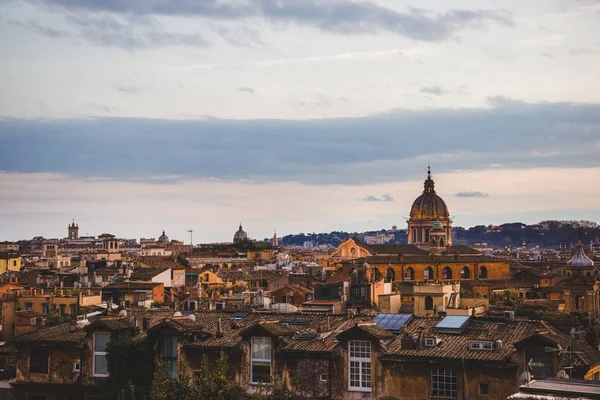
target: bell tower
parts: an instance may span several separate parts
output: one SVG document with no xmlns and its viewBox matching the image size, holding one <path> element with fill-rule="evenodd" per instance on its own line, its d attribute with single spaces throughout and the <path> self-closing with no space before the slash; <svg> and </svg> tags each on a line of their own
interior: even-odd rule
<svg viewBox="0 0 600 400">
<path fill-rule="evenodd" d="M 79 231 L 78 224 L 76 225 L 73 220 L 72 222 L 73 223 L 68 225 L 68 239 L 72 240 L 76 240 L 79 239 Z"/>
</svg>

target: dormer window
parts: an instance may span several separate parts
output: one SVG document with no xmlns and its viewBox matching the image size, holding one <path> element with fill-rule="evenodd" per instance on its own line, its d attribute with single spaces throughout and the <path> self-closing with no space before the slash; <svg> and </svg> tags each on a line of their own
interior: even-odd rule
<svg viewBox="0 0 600 400">
<path fill-rule="evenodd" d="M 349 341 L 349 364 L 348 368 L 349 372 L 349 391 L 354 391 L 371 392 L 372 388 L 372 377 L 371 354 L 371 342 L 367 341 Z"/>
<path fill-rule="evenodd" d="M 250 380 L 251 384 L 269 383 L 271 380 L 271 353 L 272 355 L 271 346 L 271 339 L 268 337 L 251 337 L 251 375 Z"/>
</svg>

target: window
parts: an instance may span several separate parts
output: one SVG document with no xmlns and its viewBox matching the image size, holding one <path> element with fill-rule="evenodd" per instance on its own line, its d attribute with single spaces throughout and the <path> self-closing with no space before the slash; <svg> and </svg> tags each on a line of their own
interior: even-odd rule
<svg viewBox="0 0 600 400">
<path fill-rule="evenodd" d="M 394 270 L 390 267 L 387 268 L 385 275 L 385 282 L 388 283 L 393 283 L 395 280 L 395 274 Z"/>
<path fill-rule="evenodd" d="M 48 372 L 48 349 L 42 349 L 34 347 L 30 349 L 30 358 L 29 373 L 45 374 L 49 373 Z"/>
<path fill-rule="evenodd" d="M 371 392 L 372 385 L 371 350 L 371 343 L 368 341 L 349 341 L 349 391 L 358 391 Z"/>
<path fill-rule="evenodd" d="M 177 378 L 177 337 L 174 335 L 165 335 L 160 338 L 159 347 L 159 352 L 161 360 L 164 364 L 164 366 L 167 371 L 170 378 Z"/>
<path fill-rule="evenodd" d="M 426 347 L 436 347 L 437 343 L 437 342 L 436 338 L 425 338 L 424 343 Z"/>
<path fill-rule="evenodd" d="M 430 311 L 434 310 L 433 309 L 433 298 L 430 296 L 426 296 L 425 299 L 425 310 Z"/>
<path fill-rule="evenodd" d="M 466 266 L 464 266 L 461 271 L 461 279 L 470 279 L 471 277 L 470 269 Z"/>
<path fill-rule="evenodd" d="M 30 303 L 25 303 L 25 309 L 29 311 L 30 310 L 32 310 L 32 305 L 34 304 Z"/>
<path fill-rule="evenodd" d="M 268 337 L 251 337 L 251 377 L 250 381 L 252 384 L 267 383 L 271 381 L 271 339 Z"/>
<path fill-rule="evenodd" d="M 446 266 L 443 270 L 442 275 L 443 279 L 452 279 L 452 271 L 449 266 Z"/>
<path fill-rule="evenodd" d="M 482 279 L 487 279 L 488 277 L 488 272 L 486 267 L 485 266 L 481 266 L 479 270 L 479 278 Z"/>
<path fill-rule="evenodd" d="M 492 350 L 496 349 L 495 345 L 497 344 L 491 341 L 468 341 L 468 348 L 472 350 Z"/>
<path fill-rule="evenodd" d="M 479 395 L 489 395 L 489 384 L 485 383 L 480 383 L 479 386 Z"/>
<path fill-rule="evenodd" d="M 405 270 L 404 276 L 405 280 L 414 280 L 414 272 L 413 268 L 409 267 Z"/>
<path fill-rule="evenodd" d="M 424 280 L 430 280 L 434 278 L 434 275 L 433 270 L 431 267 L 427 267 L 424 271 Z"/>
<path fill-rule="evenodd" d="M 71 306 L 70 304 L 70 314 L 71 316 L 75 316 L 77 314 L 76 309 L 76 305 L 72 304 Z"/>
<path fill-rule="evenodd" d="M 66 304 L 61 304 L 60 307 L 60 314 L 58 314 L 62 317 L 64 317 L 66 314 Z"/>
<path fill-rule="evenodd" d="M 453 371 L 437 369 L 432 371 L 432 377 L 431 381 L 432 389 L 432 396 L 437 397 L 457 398 L 457 379 L 456 375 Z"/>
<path fill-rule="evenodd" d="M 93 359 L 93 376 L 100 377 L 105 377 L 109 375 L 107 360 L 106 356 L 107 354 L 106 348 L 110 340 L 110 333 L 106 332 L 95 332 L 93 340 L 94 344 L 93 345 L 94 352 Z"/>
<path fill-rule="evenodd" d="M 326 382 L 328 379 L 328 375 L 326 373 L 322 373 L 321 375 L 320 373 L 320 381 L 322 382 Z"/>
<path fill-rule="evenodd" d="M 48 314 L 48 304 L 42 304 L 42 313 L 44 314 Z"/>
</svg>

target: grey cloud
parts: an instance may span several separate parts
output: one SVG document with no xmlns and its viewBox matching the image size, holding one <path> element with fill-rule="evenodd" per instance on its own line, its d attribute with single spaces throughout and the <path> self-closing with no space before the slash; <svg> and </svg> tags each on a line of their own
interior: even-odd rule
<svg viewBox="0 0 600 400">
<path fill-rule="evenodd" d="M 438 86 L 432 86 L 428 87 L 422 87 L 419 92 L 421 93 L 430 94 L 438 96 L 440 96 L 443 94 L 443 90 Z"/>
<path fill-rule="evenodd" d="M 212 30 L 225 40 L 229 45 L 240 47 L 263 47 L 265 44 L 260 37 L 260 32 L 254 29 L 247 27 L 228 28 L 228 27 L 218 25 L 213 27 Z"/>
<path fill-rule="evenodd" d="M 461 109 L 399 110 L 367 117 L 293 121 L 289 120 L 168 120 L 121 118 L 99 118 L 49 121 L 3 118 L 0 122 L 0 149 L 9 148 L 15 151 L 1 153 L 0 170 L 19 172 L 55 172 L 79 176 L 126 177 L 146 178 L 159 175 L 172 175 L 230 180 L 298 181 L 307 183 L 368 184 L 424 177 L 428 160 L 432 162 L 433 173 L 495 168 L 576 167 L 600 166 L 598 155 L 600 131 L 600 105 L 571 103 L 527 103 L 504 97 L 491 97 L 494 107 Z M 100 114 L 101 104 L 90 111 Z M 109 147 L 97 145 L 106 142 L 116 144 Z"/>
<path fill-rule="evenodd" d="M 118 111 L 118 109 L 113 107 L 111 107 L 105 104 L 93 103 L 87 103 L 86 106 L 97 111 L 103 112 L 106 113 L 112 113 Z"/>
<path fill-rule="evenodd" d="M 5 22 L 11 25 L 17 26 L 26 30 L 34 32 L 38 34 L 52 38 L 72 38 L 73 34 L 67 31 L 45 26 L 34 20 L 18 21 L 20 20 L 8 20 Z"/>
<path fill-rule="evenodd" d="M 505 11 L 479 10 L 452 10 L 445 13 L 434 15 L 419 9 L 409 8 L 407 12 L 400 12 L 366 1 L 358 2 L 343 0 L 339 1 L 327 0 L 249 0 L 245 2 L 224 2 L 216 0 L 181 0 L 177 1 L 163 0 L 148 1 L 128 0 L 47 0 L 46 4 L 60 7 L 68 10 L 101 11 L 131 15 L 171 15 L 200 16 L 212 19 L 241 19 L 251 17 L 261 17 L 271 21 L 276 26 L 284 26 L 288 24 L 299 24 L 338 34 L 356 34 L 375 33 L 384 31 L 422 41 L 438 41 L 450 39 L 459 31 L 469 26 L 479 28 L 494 24 L 512 28 L 515 24 L 511 13 Z"/>
<path fill-rule="evenodd" d="M 373 196 L 371 195 L 367 196 L 361 199 L 361 201 L 370 202 L 391 202 L 395 200 L 392 196 L 385 194 L 387 195 L 383 195 L 380 197 Z"/>
<path fill-rule="evenodd" d="M 137 87 L 128 85 L 121 85 L 117 87 L 117 90 L 122 93 L 129 94 L 135 94 L 139 93 L 139 89 Z"/>
<path fill-rule="evenodd" d="M 235 90 L 238 92 L 243 92 L 251 94 L 255 94 L 255 90 L 253 88 L 247 87 L 237 87 Z"/>
<path fill-rule="evenodd" d="M 469 197 L 482 198 L 487 197 L 490 195 L 489 194 L 485 192 L 475 191 L 462 191 L 455 194 L 456 197 Z"/>
<path fill-rule="evenodd" d="M 569 50 L 569 54 L 573 56 L 580 55 L 590 55 L 599 54 L 600 52 L 592 49 L 582 48 L 574 48 Z"/>
<path fill-rule="evenodd" d="M 526 106 L 527 103 L 525 101 L 508 97 L 499 95 L 495 96 L 489 96 L 486 100 L 488 104 L 493 107 L 519 107 Z"/>
<path fill-rule="evenodd" d="M 555 56 L 551 54 L 546 52 L 541 52 L 543 53 L 539 53 L 543 56 L 550 59 L 554 59 L 555 57 Z"/>
<path fill-rule="evenodd" d="M 97 46 L 122 48 L 129 51 L 152 47 L 163 47 L 180 45 L 202 47 L 208 46 L 209 42 L 199 33 L 195 32 L 191 33 L 169 32 L 163 30 L 160 24 L 151 18 L 147 17 L 127 17 L 87 14 L 71 14 L 67 16 L 68 23 L 65 29 L 57 29 L 46 26 L 34 20 L 21 21 L 9 20 L 8 23 L 32 32 L 55 39 L 65 39 L 90 43 Z"/>
</svg>

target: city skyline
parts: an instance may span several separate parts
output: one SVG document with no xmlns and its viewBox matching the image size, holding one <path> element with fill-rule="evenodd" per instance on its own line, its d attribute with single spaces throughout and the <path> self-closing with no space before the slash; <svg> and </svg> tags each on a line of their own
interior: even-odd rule
<svg viewBox="0 0 600 400">
<path fill-rule="evenodd" d="M 437 190 L 446 201 L 456 226 L 563 219 L 600 221 L 599 187 L 593 184 L 600 172 L 600 80 L 596 77 L 600 66 L 600 4 L 590 0 L 507 2 L 481 1 L 430 1 L 415 3 L 385 0 L 367 2 L 276 0 L 153 2 L 120 1 L 10 0 L 0 5 L 0 49 L 5 56 L 0 71 L 0 240 L 15 240 L 38 235 L 62 237 L 65 224 L 75 217 L 84 231 L 97 235 L 108 230 L 124 237 L 142 237 L 166 229 L 171 237 L 187 241 L 186 230 L 194 229 L 195 242 L 229 241 L 240 220 L 252 238 L 270 237 L 275 229 L 282 234 L 302 232 L 359 231 L 397 226 L 404 228 L 412 200 L 420 194 L 427 165 L 431 163 Z"/>
</svg>

